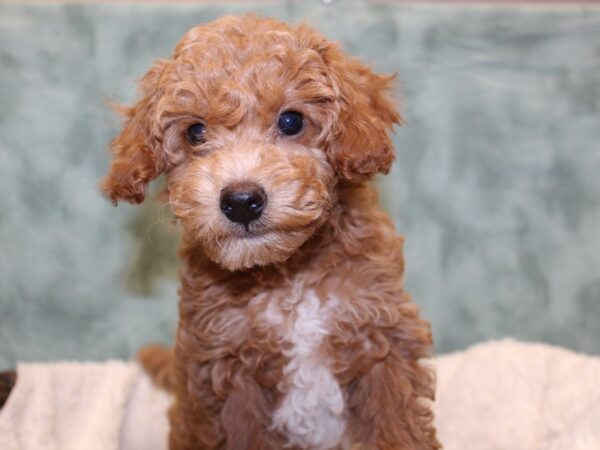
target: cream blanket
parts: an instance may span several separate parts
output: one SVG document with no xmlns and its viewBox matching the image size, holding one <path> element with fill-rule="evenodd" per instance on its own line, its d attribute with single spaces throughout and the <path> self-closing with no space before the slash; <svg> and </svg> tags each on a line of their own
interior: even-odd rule
<svg viewBox="0 0 600 450">
<path fill-rule="evenodd" d="M 508 340 L 478 345 L 465 351 L 436 358 L 434 363 L 438 373 L 438 389 L 436 405 L 436 422 L 440 438 L 446 450 L 600 450 L 600 359 L 541 344 L 526 344 Z M 166 450 L 168 395 L 155 388 L 135 363 L 108 362 L 101 363 L 19 364 L 18 369 L 18 383 L 0 415 L 0 450 L 117 450 Z"/>
</svg>

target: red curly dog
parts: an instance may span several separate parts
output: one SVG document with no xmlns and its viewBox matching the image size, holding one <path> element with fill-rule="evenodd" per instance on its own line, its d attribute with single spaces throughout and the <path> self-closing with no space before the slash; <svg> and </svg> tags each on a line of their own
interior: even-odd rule
<svg viewBox="0 0 600 450">
<path fill-rule="evenodd" d="M 193 28 L 180 40 L 170 60 L 159 60 L 141 81 L 141 98 L 133 108 L 126 108 L 127 122 L 111 144 L 114 160 L 101 188 L 112 201 L 142 202 L 148 182 L 166 173 L 168 202 L 183 233 L 179 324 L 174 355 L 153 349 L 143 352 L 144 363 L 160 378 L 166 364 L 173 371 L 161 381 L 169 386 L 177 398 L 170 411 L 170 446 L 171 450 L 204 449 L 438 449 L 430 403 L 434 393 L 434 376 L 420 362 L 430 354 L 431 330 L 403 288 L 402 238 L 395 234 L 392 222 L 377 206 L 376 193 L 367 181 L 378 172 L 388 172 L 394 157 L 389 133 L 401 119 L 389 96 L 393 76 L 379 76 L 306 25 L 293 26 L 252 15 L 226 18 Z"/>
</svg>

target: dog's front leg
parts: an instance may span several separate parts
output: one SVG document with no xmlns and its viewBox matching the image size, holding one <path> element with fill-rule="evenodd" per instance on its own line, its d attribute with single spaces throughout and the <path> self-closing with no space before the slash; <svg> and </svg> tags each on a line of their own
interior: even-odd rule
<svg viewBox="0 0 600 450">
<path fill-rule="evenodd" d="M 284 443 L 278 434 L 269 430 L 273 409 L 264 392 L 253 376 L 245 373 L 238 373 L 233 380 L 232 390 L 225 402 L 221 415 L 221 421 L 226 440 L 226 450 L 279 450 L 284 447 Z"/>
<path fill-rule="evenodd" d="M 405 358 L 399 349 L 392 347 L 384 359 L 374 363 L 370 369 L 351 384 L 349 392 L 350 429 L 353 430 L 353 439 L 361 444 L 361 448 L 372 450 L 432 450 L 441 448 L 436 438 L 430 402 L 426 400 L 433 398 L 434 382 L 433 375 L 417 361 Z"/>
<path fill-rule="evenodd" d="M 225 378 L 224 389 L 217 397 L 211 382 L 203 383 L 192 403 L 189 396 L 184 397 L 184 401 L 176 401 L 170 411 L 171 432 L 169 438 L 169 450 L 281 450 L 285 446 L 278 434 L 269 430 L 273 408 L 264 391 L 250 374 L 239 372 Z"/>
</svg>

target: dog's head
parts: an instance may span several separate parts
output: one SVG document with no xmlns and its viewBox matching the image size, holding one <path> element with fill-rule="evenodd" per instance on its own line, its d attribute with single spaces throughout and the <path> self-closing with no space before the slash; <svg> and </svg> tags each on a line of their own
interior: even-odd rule
<svg viewBox="0 0 600 450">
<path fill-rule="evenodd" d="M 115 203 L 122 199 L 136 204 L 143 201 L 147 184 L 162 173 L 166 174 L 169 203 L 187 238 L 201 245 L 209 258 L 230 271 L 284 261 L 308 239 L 327 219 L 336 199 L 337 181 L 361 182 L 380 172 L 388 172 L 394 157 L 389 134 L 394 123 L 400 123 L 400 117 L 388 96 L 393 77 L 377 75 L 356 60 L 344 55 L 337 45 L 328 41 L 306 25 L 292 27 L 283 23 L 250 15 L 239 18 L 229 17 L 191 29 L 178 44 L 171 59 L 158 61 L 141 80 L 141 99 L 131 108 L 125 108 L 127 120 L 122 131 L 110 144 L 114 157 L 109 173 L 102 183 L 102 190 Z"/>
</svg>

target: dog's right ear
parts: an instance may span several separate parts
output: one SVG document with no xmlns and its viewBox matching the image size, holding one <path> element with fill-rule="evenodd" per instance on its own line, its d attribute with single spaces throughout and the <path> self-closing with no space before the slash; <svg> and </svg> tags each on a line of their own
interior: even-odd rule
<svg viewBox="0 0 600 450">
<path fill-rule="evenodd" d="M 160 80 L 168 64 L 167 60 L 159 60 L 145 75 L 140 82 L 141 98 L 133 107 L 117 106 L 118 110 L 126 116 L 126 121 L 120 134 L 111 141 L 110 147 L 113 158 L 108 175 L 101 181 L 101 191 L 116 205 L 119 200 L 124 200 L 135 204 L 143 202 L 148 183 L 157 177 L 165 170 L 166 164 L 156 118 L 157 114 L 157 105 L 160 94 Z"/>
</svg>

